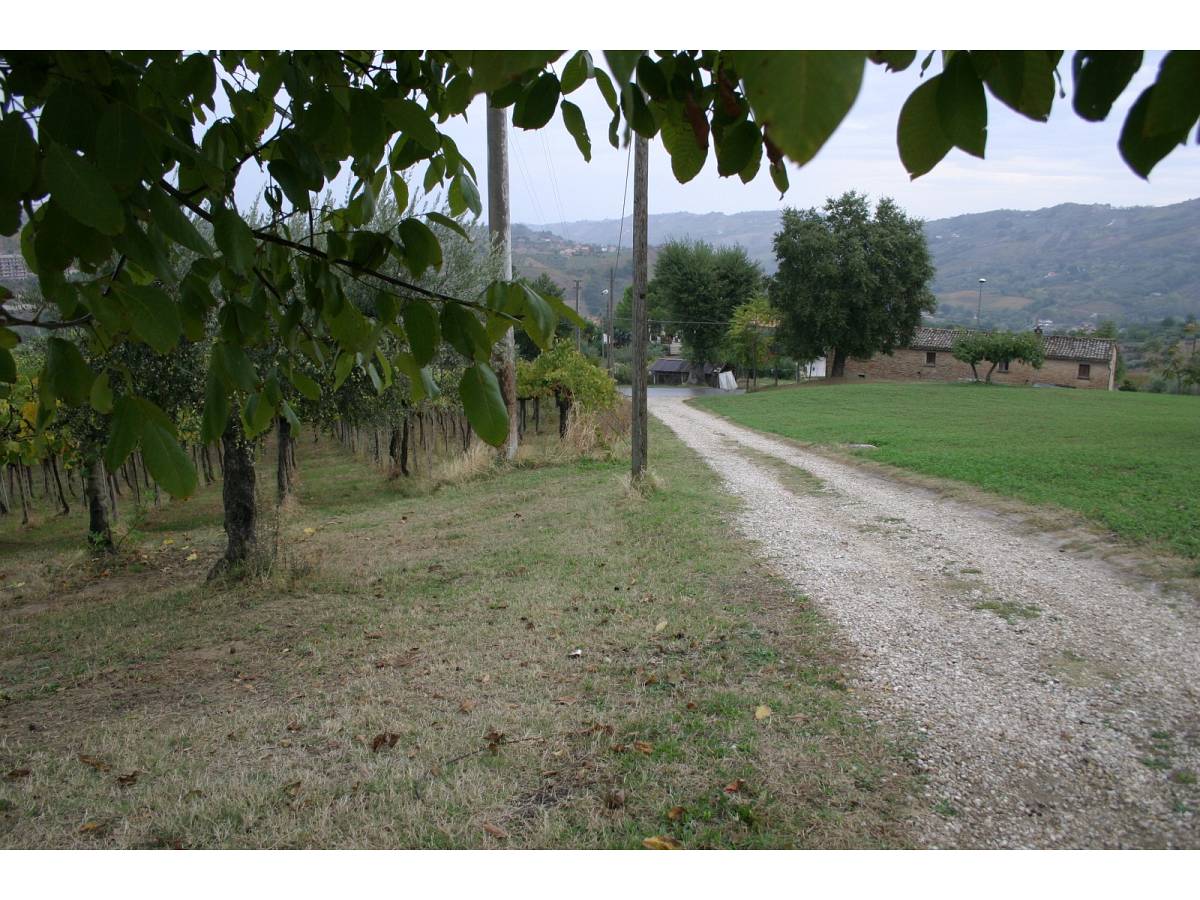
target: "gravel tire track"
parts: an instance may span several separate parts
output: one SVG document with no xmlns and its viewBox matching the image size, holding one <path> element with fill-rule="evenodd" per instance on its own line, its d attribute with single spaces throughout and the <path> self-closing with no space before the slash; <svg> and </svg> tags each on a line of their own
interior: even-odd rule
<svg viewBox="0 0 1200 900">
<path fill-rule="evenodd" d="M 1049 535 L 1032 533 L 1015 519 L 875 475 L 738 426 L 673 398 L 650 398 L 650 410 L 708 462 L 730 492 L 744 501 L 735 523 L 784 577 L 809 596 L 834 620 L 862 657 L 858 668 L 869 715 L 915 740 L 930 813 L 917 824 L 919 842 L 932 847 L 1200 847 L 1200 788 L 1193 782 L 1200 769 L 1200 614 L 1194 598 L 1174 599 L 1102 561 L 1075 556 Z M 821 479 L 821 490 L 788 491 L 772 470 L 739 452 L 739 446 L 767 454 Z"/>
</svg>

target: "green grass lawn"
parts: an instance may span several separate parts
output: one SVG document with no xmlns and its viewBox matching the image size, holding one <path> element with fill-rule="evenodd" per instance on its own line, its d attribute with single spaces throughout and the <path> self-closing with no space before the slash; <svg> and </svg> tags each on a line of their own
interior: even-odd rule
<svg viewBox="0 0 1200 900">
<path fill-rule="evenodd" d="M 950 384 L 870 384 L 822 385 L 742 396 L 706 397 L 695 402 L 740 424 L 803 442 L 833 446 L 854 443 L 871 443 L 878 448 L 852 451 L 866 458 L 928 475 L 966 482 L 997 494 L 1037 504 L 1054 504 L 1074 510 L 1128 539 L 1196 559 L 1200 553 L 1200 398 L 1133 393 Z"/>
<path fill-rule="evenodd" d="M 330 441 L 299 443 L 300 498 L 279 517 L 280 559 L 270 576 L 238 584 L 206 583 L 205 573 L 221 550 L 219 483 L 147 514 L 113 560 L 91 560 L 82 549 L 83 514 L 58 519 L 43 509 L 31 529 L 0 520 L 0 847 L 581 847 L 640 848 L 648 837 L 666 836 L 686 847 L 887 847 L 907 844 L 915 777 L 911 762 L 861 714 L 836 634 L 807 602 L 753 559 L 749 546 L 714 525 L 735 503 L 715 485 L 703 462 L 655 423 L 657 490 L 644 499 L 625 488 L 628 458 L 565 459 L 555 453 L 512 468 L 494 466 L 432 492 L 386 477 Z M 259 476 L 269 509 L 273 484 L 267 451 Z"/>
</svg>

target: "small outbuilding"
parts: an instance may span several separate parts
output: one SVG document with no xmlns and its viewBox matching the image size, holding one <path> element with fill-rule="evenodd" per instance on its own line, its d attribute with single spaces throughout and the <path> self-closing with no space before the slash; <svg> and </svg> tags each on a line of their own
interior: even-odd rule
<svg viewBox="0 0 1200 900">
<path fill-rule="evenodd" d="M 650 384 L 657 385 L 687 385 L 691 368 L 691 363 L 682 357 L 661 357 L 650 366 Z M 703 378 L 706 385 L 713 387 L 719 387 L 719 376 L 722 371 L 732 371 L 732 366 L 723 366 L 710 363 L 705 363 L 703 367 Z"/>
</svg>

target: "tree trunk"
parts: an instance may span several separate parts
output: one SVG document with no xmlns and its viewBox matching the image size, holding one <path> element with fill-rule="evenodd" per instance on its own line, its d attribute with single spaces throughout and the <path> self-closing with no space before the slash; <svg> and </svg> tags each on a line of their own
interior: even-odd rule
<svg viewBox="0 0 1200 900">
<path fill-rule="evenodd" d="M 400 450 L 400 470 L 402 475 L 407 477 L 410 473 L 408 463 L 410 439 L 410 415 L 406 412 L 403 420 L 402 427 Z"/>
<path fill-rule="evenodd" d="M 704 385 L 704 366 L 703 362 L 689 362 L 688 385 Z"/>
<path fill-rule="evenodd" d="M 224 555 L 213 568 L 209 575 L 210 580 L 223 574 L 238 573 L 251 563 L 257 552 L 256 518 L 257 514 L 255 490 L 256 486 L 253 446 L 245 437 L 239 415 L 235 412 L 230 415 L 222 437 L 224 464 L 223 500 L 224 512 L 224 526 L 227 536 L 227 547 Z"/>
<path fill-rule="evenodd" d="M 10 501 L 5 484 L 5 477 L 7 465 L 0 468 L 0 515 L 6 515 L 10 513 Z"/>
<path fill-rule="evenodd" d="M 291 473 L 288 455 L 291 438 L 291 429 L 290 422 L 281 415 L 277 420 L 277 503 L 282 504 L 292 491 L 292 484 Z"/>
<path fill-rule="evenodd" d="M 27 483 L 24 474 L 21 470 L 21 464 L 18 463 L 18 468 L 16 481 L 22 510 L 22 525 L 28 525 L 30 520 L 29 509 L 29 502 Z"/>
<path fill-rule="evenodd" d="M 571 398 L 567 395 L 556 396 L 556 400 L 559 411 L 559 434 L 560 440 L 565 438 L 567 430 L 571 405 Z"/>
<path fill-rule="evenodd" d="M 87 463 L 85 487 L 85 497 L 87 504 L 89 517 L 88 540 L 93 548 L 111 552 L 113 547 L 110 525 L 105 504 L 105 479 L 102 465 L 98 457 Z"/>
<path fill-rule="evenodd" d="M 845 376 L 845 363 L 847 358 L 845 352 L 840 350 L 835 349 L 832 354 L 832 367 L 829 373 L 829 377 L 834 378 L 841 378 Z"/>
<path fill-rule="evenodd" d="M 50 464 L 57 490 L 62 515 L 68 515 L 70 512 L 70 507 L 67 501 L 57 462 L 57 457 L 52 455 L 50 458 Z"/>
<path fill-rule="evenodd" d="M 993 373 L 997 367 L 997 363 L 993 362 L 986 375 L 985 379 L 985 383 L 990 384 Z"/>
</svg>

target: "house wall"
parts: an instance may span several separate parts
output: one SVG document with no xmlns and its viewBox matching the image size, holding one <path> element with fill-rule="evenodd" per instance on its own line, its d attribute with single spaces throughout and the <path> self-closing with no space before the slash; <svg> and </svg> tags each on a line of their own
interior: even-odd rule
<svg viewBox="0 0 1200 900">
<path fill-rule="evenodd" d="M 970 366 L 954 358 L 950 351 L 936 351 L 935 365 L 926 365 L 926 350 L 898 349 L 892 355 L 880 354 L 868 360 L 847 359 L 845 366 L 845 377 L 884 380 L 926 380 L 948 382 L 973 380 Z M 1009 373 L 1002 373 L 997 369 L 992 376 L 993 383 L 1021 385 L 1046 384 L 1090 389 L 1113 390 L 1114 363 L 1090 362 L 1090 376 L 1087 380 L 1078 378 L 1079 362 L 1064 360 L 1047 360 L 1040 370 L 1015 362 L 1011 364 Z M 989 362 L 978 366 L 980 378 L 985 377 Z"/>
</svg>

